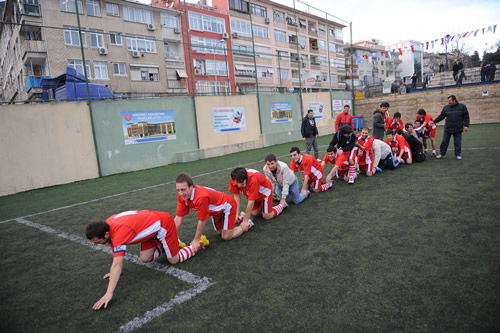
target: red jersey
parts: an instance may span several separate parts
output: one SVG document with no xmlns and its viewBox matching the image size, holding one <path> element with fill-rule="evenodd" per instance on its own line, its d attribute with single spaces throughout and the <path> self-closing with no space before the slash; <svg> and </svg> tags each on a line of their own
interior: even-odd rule
<svg viewBox="0 0 500 333">
<path fill-rule="evenodd" d="M 404 124 L 402 119 L 399 119 L 399 121 L 395 121 L 394 118 L 391 118 L 386 124 L 385 130 L 386 130 L 390 129 L 395 130 L 399 129 L 404 130 Z"/>
<path fill-rule="evenodd" d="M 346 113 L 342 111 L 336 118 L 335 121 L 335 131 L 338 132 L 340 128 L 341 128 L 346 125 L 349 125 L 353 131 L 354 129 L 354 127 L 352 115 L 348 113 Z"/>
<path fill-rule="evenodd" d="M 248 175 L 248 178 L 246 182 L 246 186 L 240 189 L 236 185 L 235 181 L 231 177 L 230 179 L 229 192 L 232 193 L 237 194 L 241 191 L 245 197 L 249 200 L 259 201 L 265 199 L 273 194 L 271 182 L 263 175 L 256 170 L 247 168 L 246 170 Z"/>
<path fill-rule="evenodd" d="M 220 192 L 208 187 L 194 185 L 190 199 L 184 200 L 179 194 L 177 204 L 176 215 L 181 217 L 189 214 L 189 208 L 197 212 L 198 221 L 206 221 L 210 216 L 214 216 L 223 212 L 230 210 L 232 206 L 236 207 L 235 199 L 228 194 Z"/>
<path fill-rule="evenodd" d="M 293 159 L 290 163 L 290 169 L 295 172 L 300 170 L 304 175 L 309 175 L 309 182 L 312 182 L 318 179 L 322 179 L 323 177 L 324 170 L 320 163 L 317 159 L 310 155 L 306 154 L 301 154 L 300 160 L 296 163 Z"/>
<path fill-rule="evenodd" d="M 420 120 L 422 124 L 427 123 L 426 128 L 429 132 L 437 127 L 434 122 L 432 117 L 430 114 L 426 113 L 425 118 L 418 114 L 417 113 L 416 120 Z"/>
<path fill-rule="evenodd" d="M 175 231 L 175 223 L 173 218 L 167 213 L 161 213 L 168 217 L 166 220 L 162 220 L 156 212 L 146 210 L 136 211 L 128 211 L 113 215 L 106 220 L 106 222 L 110 227 L 110 245 L 111 245 L 114 257 L 122 256 L 125 255 L 127 245 L 141 243 L 155 238 L 160 230 L 165 229 L 169 232 L 173 229 Z"/>
<path fill-rule="evenodd" d="M 395 155 L 399 155 L 400 152 L 405 150 L 405 147 L 407 147 L 409 151 L 410 149 L 409 145 L 403 136 L 398 134 L 394 134 L 392 140 L 390 141 L 386 138 L 386 143 L 390 146 L 392 150 Z"/>
<path fill-rule="evenodd" d="M 373 143 L 373 139 L 371 136 L 367 136 L 366 140 L 362 138 L 361 134 L 357 134 L 358 139 L 358 143 L 364 147 L 365 149 L 364 151 L 360 149 L 358 151 L 358 164 L 367 164 L 367 160 L 372 161 L 373 161 L 373 152 L 372 147 Z"/>
<path fill-rule="evenodd" d="M 332 160 L 331 158 L 330 160 L 329 154 L 328 156 L 328 152 L 327 155 L 326 153 L 322 160 L 325 164 L 325 166 L 329 163 L 333 164 L 334 166 L 336 161 L 337 157 L 336 159 L 337 154 L 336 153 Z"/>
<path fill-rule="evenodd" d="M 387 111 L 383 114 L 384 124 L 388 125 L 386 124 L 388 123 L 390 119 L 389 112 Z"/>
</svg>

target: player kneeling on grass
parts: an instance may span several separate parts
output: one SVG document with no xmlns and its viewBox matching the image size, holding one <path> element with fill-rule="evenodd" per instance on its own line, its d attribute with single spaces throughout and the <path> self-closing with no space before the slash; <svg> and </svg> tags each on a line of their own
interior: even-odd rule
<svg viewBox="0 0 500 333">
<path fill-rule="evenodd" d="M 105 309 L 112 298 L 123 268 L 124 256 L 128 245 L 141 243 L 140 259 L 144 262 L 150 262 L 154 260 L 164 253 L 171 264 L 175 264 L 186 260 L 193 256 L 198 251 L 192 246 L 188 246 L 179 250 L 177 231 L 174 220 L 171 215 L 165 212 L 143 210 L 139 211 L 135 211 L 128 211 L 113 215 L 106 220 L 96 220 L 89 222 L 86 228 L 86 237 L 94 244 L 104 244 L 108 243 L 111 247 L 113 252 L 113 261 L 111 267 L 110 272 L 104 275 L 104 279 L 109 278 L 108 288 L 104 296 L 94 304 L 93 309 L 98 311 L 103 305 Z M 208 241 L 202 244 L 202 246 L 208 245 Z"/>
<path fill-rule="evenodd" d="M 190 208 L 197 212 L 198 223 L 195 235 L 191 244 L 196 251 L 199 248 L 200 240 L 203 236 L 202 234 L 207 220 L 211 219 L 214 228 L 219 235 L 225 240 L 230 240 L 239 236 L 245 231 L 242 226 L 235 226 L 238 215 L 237 204 L 234 198 L 228 194 L 214 190 L 214 189 L 194 184 L 191 176 L 185 173 L 180 173 L 176 179 L 176 189 L 178 193 L 178 199 L 175 220 L 177 230 L 179 230 L 185 216 L 189 214 Z"/>
<path fill-rule="evenodd" d="M 393 156 L 395 156 L 399 164 L 403 161 L 407 164 L 412 164 L 413 160 L 412 159 L 412 153 L 409 145 L 405 138 L 401 135 L 396 133 L 392 130 L 388 130 L 386 133 L 386 142 L 391 148 L 393 152 Z"/>
<path fill-rule="evenodd" d="M 307 193 L 309 187 L 315 192 L 323 192 L 331 188 L 333 184 L 333 181 L 322 185 L 324 170 L 322 166 L 317 159 L 310 155 L 306 154 L 301 154 L 299 147 L 292 147 L 290 151 L 291 160 L 290 165 L 290 169 L 295 172 L 300 170 L 303 174 L 303 180 L 302 193 Z"/>
<path fill-rule="evenodd" d="M 365 127 L 362 130 L 360 134 L 357 134 L 357 144 L 362 148 L 358 150 L 358 164 L 360 172 L 365 171 L 367 176 L 372 176 L 375 172 L 375 167 L 373 162 L 374 160 L 374 156 L 372 148 L 373 142 L 373 138 L 369 136 L 369 129 Z"/>
<path fill-rule="evenodd" d="M 238 167 L 232 170 L 230 179 L 229 192 L 232 193 L 237 203 L 237 211 L 240 210 L 241 203 L 240 192 L 248 199 L 247 207 L 242 217 L 241 226 L 246 230 L 251 215 L 256 216 L 262 214 L 262 217 L 267 220 L 271 219 L 279 215 L 287 206 L 281 203 L 273 207 L 273 192 L 271 182 L 259 172 L 253 169 L 247 169 L 240 167 Z"/>
<path fill-rule="evenodd" d="M 286 198 L 291 197 L 294 203 L 298 204 L 308 197 L 309 192 L 305 194 L 301 192 L 298 180 L 294 173 L 289 168 L 287 164 L 281 161 L 278 161 L 274 154 L 270 154 L 265 157 L 266 165 L 262 168 L 267 179 L 269 179 L 273 186 L 275 192 L 279 198 L 280 202 L 283 206 L 286 206 Z"/>
<path fill-rule="evenodd" d="M 330 146 L 327 148 L 327 152 L 323 158 L 321 165 L 324 168 L 330 162 L 333 166 L 331 170 L 328 174 L 326 178 L 326 183 L 333 183 L 333 177 L 340 178 L 347 175 L 348 170 L 348 166 L 344 165 L 337 157 L 339 153 L 336 147 Z"/>
</svg>

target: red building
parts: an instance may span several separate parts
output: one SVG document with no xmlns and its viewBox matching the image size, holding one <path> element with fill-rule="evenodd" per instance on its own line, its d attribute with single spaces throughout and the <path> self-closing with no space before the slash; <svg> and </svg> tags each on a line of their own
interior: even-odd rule
<svg viewBox="0 0 500 333">
<path fill-rule="evenodd" d="M 152 0 L 152 5 L 161 7 L 177 9 L 181 12 L 181 30 L 184 47 L 184 56 L 186 67 L 188 91 L 191 97 L 193 93 L 193 85 L 195 95 L 214 95 L 234 94 L 236 89 L 233 57 L 230 30 L 230 21 L 228 13 L 209 6 L 187 3 L 184 8 L 184 1 Z"/>
</svg>

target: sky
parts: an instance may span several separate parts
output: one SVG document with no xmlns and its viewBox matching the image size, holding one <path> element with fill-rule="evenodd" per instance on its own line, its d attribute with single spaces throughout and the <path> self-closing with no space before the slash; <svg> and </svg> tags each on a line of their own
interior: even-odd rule
<svg viewBox="0 0 500 333">
<path fill-rule="evenodd" d="M 380 40 L 385 46 L 399 41 L 414 40 L 424 43 L 433 40 L 440 39 L 448 34 L 453 35 L 483 28 L 497 24 L 496 33 L 489 32 L 484 35 L 480 32 L 474 37 L 464 38 L 463 42 L 471 53 L 476 49 L 482 57 L 484 49 L 489 49 L 500 41 L 500 0 L 411 0 L 313 0 L 295 0 L 295 5 L 298 10 L 304 10 L 307 3 L 347 22 L 352 22 L 353 28 L 353 42 L 370 39 Z M 293 8 L 293 0 L 272 0 Z M 344 31 L 344 42 L 350 42 L 350 33 L 348 27 Z M 326 15 L 311 8 L 310 13 L 323 17 Z M 194 0 L 186 0 L 186 2 L 198 2 Z M 151 3 L 146 0 L 140 2 Z"/>
</svg>

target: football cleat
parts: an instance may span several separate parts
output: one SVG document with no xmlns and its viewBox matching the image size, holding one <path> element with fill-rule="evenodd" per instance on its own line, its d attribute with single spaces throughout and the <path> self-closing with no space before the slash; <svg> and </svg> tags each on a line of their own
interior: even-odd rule
<svg viewBox="0 0 500 333">
<path fill-rule="evenodd" d="M 186 247 L 186 243 L 182 242 L 179 242 L 179 249 L 181 249 L 185 247 Z"/>
<path fill-rule="evenodd" d="M 273 193 L 273 200 L 275 201 L 279 201 L 281 200 L 280 196 L 276 193 Z"/>
<path fill-rule="evenodd" d="M 247 231 L 251 229 L 253 226 L 254 228 L 254 222 L 249 219 L 248 222 L 248 227 Z"/>
<path fill-rule="evenodd" d="M 348 183 L 350 184 L 354 184 L 355 177 L 353 176 L 349 176 Z"/>
<path fill-rule="evenodd" d="M 209 241 L 205 235 L 202 235 L 200 238 L 200 242 L 201 248 L 204 248 L 209 245 L 210 242 Z"/>
</svg>

